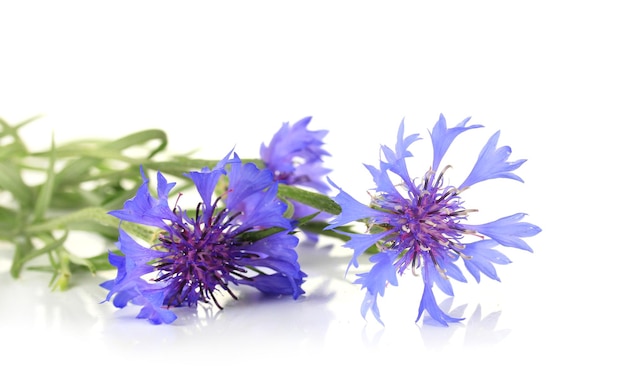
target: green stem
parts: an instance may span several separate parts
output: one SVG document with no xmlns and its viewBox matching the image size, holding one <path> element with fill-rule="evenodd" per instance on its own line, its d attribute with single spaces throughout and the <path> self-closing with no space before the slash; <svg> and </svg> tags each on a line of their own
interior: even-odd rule
<svg viewBox="0 0 626 390">
<path fill-rule="evenodd" d="M 155 234 L 155 230 L 145 226 L 123 221 L 109 214 L 105 209 L 98 207 L 89 207 L 77 211 L 48 220 L 44 222 L 28 226 L 24 229 L 26 233 L 33 233 L 49 231 L 59 229 L 66 229 L 74 224 L 86 221 L 90 221 L 98 223 L 104 226 L 116 228 L 120 227 L 120 223 L 126 232 L 145 241 L 150 242 L 154 239 Z"/>
<path fill-rule="evenodd" d="M 50 219 L 46 221 L 28 226 L 24 230 L 28 233 L 33 233 L 54 230 L 64 228 L 74 223 L 88 220 L 97 222 L 105 226 L 115 227 L 119 226 L 119 219 L 109 215 L 105 209 L 98 207 L 89 207 L 74 212 Z"/>
</svg>

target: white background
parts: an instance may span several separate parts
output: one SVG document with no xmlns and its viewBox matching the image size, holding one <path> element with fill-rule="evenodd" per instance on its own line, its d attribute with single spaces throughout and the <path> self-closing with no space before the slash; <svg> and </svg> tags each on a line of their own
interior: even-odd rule
<svg viewBox="0 0 626 390">
<path fill-rule="evenodd" d="M 450 151 L 453 180 L 470 167 L 486 138 L 501 129 L 500 145 L 512 145 L 514 158 L 529 159 L 518 172 L 527 182 L 498 181 L 467 191 L 467 203 L 480 209 L 476 222 L 522 211 L 544 231 L 528 241 L 536 252 L 506 251 L 514 263 L 498 269 L 502 282 L 455 284 L 456 296 L 451 308 L 468 318 L 463 324 L 444 329 L 414 324 L 421 288 L 419 280 L 407 275 L 379 301 L 386 327 L 359 315 L 362 292 L 343 274 L 350 254 L 339 248 L 301 248 L 301 262 L 310 277 L 302 300 L 268 300 L 246 290 L 220 314 L 186 313 L 172 326 L 155 326 L 133 318 L 135 312 L 98 303 L 105 297 L 98 285 L 105 277 L 80 276 L 70 292 L 48 292 L 48 276 L 26 272 L 20 281 L 9 277 L 10 246 L 3 246 L 0 257 L 0 372 L 24 386 L 32 384 L 81 388 L 130 383 L 207 387 L 267 383 L 270 387 L 357 386 L 524 388 L 565 387 L 623 388 L 623 270 L 621 187 L 625 97 L 624 14 L 618 2 L 538 1 L 509 2 L 233 1 L 107 1 L 0 2 L 0 116 L 13 124 L 36 115 L 44 115 L 22 131 L 33 148 L 46 147 L 53 133 L 57 142 L 91 136 L 109 138 L 148 128 L 161 128 L 170 134 L 170 150 L 182 153 L 195 148 L 205 158 L 221 158 L 233 145 L 242 157 L 256 157 L 260 143 L 267 142 L 282 123 L 313 115 L 310 129 L 328 129 L 327 146 L 333 180 L 362 201 L 372 184 L 362 163 L 376 164 L 380 144 L 394 144 L 397 126 L 404 117 L 408 132 L 418 132 L 427 138 L 414 145 L 410 171 L 419 177 L 427 167 L 430 152 L 428 132 L 442 112 L 452 124 L 468 116 L 487 128 L 464 134 Z"/>
</svg>

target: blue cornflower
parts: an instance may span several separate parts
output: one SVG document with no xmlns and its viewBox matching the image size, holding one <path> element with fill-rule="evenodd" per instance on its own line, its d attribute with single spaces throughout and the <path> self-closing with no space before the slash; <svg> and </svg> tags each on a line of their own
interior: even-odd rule
<svg viewBox="0 0 626 390">
<path fill-rule="evenodd" d="M 268 145 L 262 144 L 260 150 L 261 159 L 265 165 L 274 175 L 275 180 L 282 184 L 297 186 L 313 189 L 323 194 L 328 194 L 331 189 L 326 180 L 326 176 L 331 170 L 323 166 L 323 158 L 331 155 L 323 148 L 324 144 L 323 140 L 329 130 L 311 130 L 307 128 L 312 118 L 306 117 L 291 125 L 286 121 L 274 135 Z M 312 208 L 295 202 L 294 218 L 302 217 L 318 211 Z"/>
<path fill-rule="evenodd" d="M 525 214 L 519 213 L 484 224 L 472 225 L 466 222 L 468 215 L 478 210 L 466 209 L 460 195 L 470 186 L 489 179 L 506 178 L 523 181 L 513 172 L 527 160 L 507 161 L 512 149 L 507 146 L 496 148 L 499 131 L 492 135 L 483 148 L 476 163 L 466 179 L 457 187 L 444 183 L 444 175 L 449 166 L 440 169 L 441 161 L 452 142 L 460 133 L 483 126 L 468 124 L 470 117 L 449 129 L 442 114 L 430 134 L 433 147 L 432 167 L 419 179 L 414 180 L 408 173 L 405 159 L 412 156 L 407 147 L 421 138 L 416 134 L 404 137 L 404 123 L 399 126 L 395 150 L 383 145 L 381 151 L 384 156 L 378 168 L 366 165 L 376 185 L 369 206 L 362 204 L 331 182 L 339 191 L 335 199 L 342 209 L 341 213 L 332 220 L 328 228 L 332 229 L 357 221 L 365 221 L 368 228 L 365 234 L 348 233 L 349 239 L 344 246 L 354 250 L 349 266 L 359 267 L 357 258 L 375 244 L 379 251 L 369 259 L 374 264 L 368 272 L 357 274 L 356 284 L 360 284 L 367 291 L 360 310 L 363 316 L 371 311 L 376 319 L 382 323 L 377 301 L 378 295 L 383 296 L 387 285 L 398 285 L 397 275 L 409 269 L 416 275 L 421 274 L 424 286 L 416 323 L 425 311 L 435 320 L 443 325 L 463 319 L 448 316 L 437 304 L 433 290 L 434 284 L 448 296 L 454 296 L 450 278 L 462 282 L 467 281 L 457 263 L 461 258 L 467 270 L 479 283 L 481 273 L 494 280 L 499 280 L 493 264 L 507 264 L 511 261 L 495 247 L 499 245 L 533 251 L 522 238 L 537 235 L 542 229 L 532 224 L 521 221 Z M 396 186 L 391 177 L 398 177 L 402 184 Z"/>
<path fill-rule="evenodd" d="M 194 183 L 201 199 L 194 212 L 186 212 L 176 203 L 172 209 L 168 203 L 169 195 L 176 183 L 168 183 L 161 173 L 157 172 L 157 196 L 153 197 L 149 191 L 149 181 L 141 171 L 144 180 L 135 197 L 125 202 L 123 209 L 109 213 L 121 220 L 156 228 L 155 243 L 148 247 L 141 244 L 120 227 L 118 247 L 122 255 L 111 252 L 109 256 L 110 263 L 117 268 L 117 277 L 101 285 L 110 291 L 105 299 L 120 308 L 125 307 L 129 302 L 143 307 L 137 318 L 146 318 L 154 324 L 171 323 L 177 316 L 168 308 L 183 306 L 195 307 L 200 302 L 214 304 L 221 309 L 215 293 L 225 292 L 236 299 L 232 286 L 247 285 L 271 295 L 292 295 L 294 299 L 304 293 L 301 286 L 306 275 L 300 270 L 295 249 L 299 241 L 291 232 L 291 222 L 283 216 L 287 206 L 277 198 L 277 184 L 269 170 L 257 168 L 253 163 L 243 164 L 236 154 L 230 159 L 230 153 L 212 169 L 205 168 L 187 175 Z M 218 181 L 229 183 L 226 191 L 220 195 L 215 194 Z"/>
</svg>

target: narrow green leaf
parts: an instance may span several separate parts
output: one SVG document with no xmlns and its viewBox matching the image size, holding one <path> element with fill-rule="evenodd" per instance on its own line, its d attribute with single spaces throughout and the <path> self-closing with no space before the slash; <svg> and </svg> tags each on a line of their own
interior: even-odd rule
<svg viewBox="0 0 626 390">
<path fill-rule="evenodd" d="M 275 228 L 270 228 L 258 231 L 248 232 L 243 233 L 238 237 L 244 241 L 255 242 L 259 240 L 270 236 L 284 230 L 284 228 L 274 227 Z"/>
<path fill-rule="evenodd" d="M 22 259 L 26 254 L 31 252 L 33 248 L 31 241 L 23 237 L 17 237 L 14 242 L 14 246 L 15 248 L 13 256 L 12 263 L 10 270 L 11 277 L 18 278 L 21 272 L 24 262 L 22 262 Z"/>
<path fill-rule="evenodd" d="M 283 228 L 275 227 L 266 229 L 263 230 L 250 232 L 246 232 L 240 235 L 240 238 L 245 241 L 254 242 L 280 232 L 284 230 Z M 297 221 L 298 226 L 307 223 L 317 216 L 320 212 L 317 212 L 302 218 Z"/>
<path fill-rule="evenodd" d="M 60 187 L 67 185 L 72 185 L 84 182 L 85 177 L 89 170 L 97 164 L 99 160 L 91 157 L 83 157 L 85 158 L 80 158 L 69 161 L 57 174 L 57 181 Z"/>
<path fill-rule="evenodd" d="M 21 156 L 25 154 L 25 153 L 22 146 L 16 142 L 13 142 L 9 144 L 2 145 L 2 147 L 0 150 L 0 161 L 9 159 L 10 158 L 16 156 Z"/>
<path fill-rule="evenodd" d="M 117 269 L 111 265 L 108 259 L 108 253 L 109 252 L 86 258 L 77 258 L 70 263 L 70 273 L 72 274 L 80 272 L 88 271 L 92 273 L 96 273 L 100 271 L 107 271 Z M 58 272 L 58 266 L 48 265 L 35 265 L 31 266 L 27 266 L 26 269 L 34 271 L 53 273 Z M 89 264 L 81 264 L 86 261 Z"/>
<path fill-rule="evenodd" d="M 15 220 L 17 216 L 17 214 L 15 210 L 1 206 L 0 207 L 0 221 L 4 222 L 7 221 L 13 223 L 14 223 Z"/>
<path fill-rule="evenodd" d="M 49 163 L 46 175 L 46 180 L 42 185 L 36 200 L 33 212 L 33 222 L 41 221 L 44 217 L 47 210 L 50 204 L 55 184 L 55 145 L 54 140 L 51 141 Z"/>
<path fill-rule="evenodd" d="M 66 229 L 73 226 L 73 224 L 80 224 L 86 222 L 92 222 L 101 224 L 101 225 L 115 228 L 119 226 L 120 220 L 108 214 L 107 210 L 99 207 L 92 207 L 78 210 L 72 213 L 62 215 L 58 217 L 27 226 L 25 229 L 26 232 L 31 233 L 44 232 L 59 229 Z"/>
<path fill-rule="evenodd" d="M 70 267 L 71 267 L 71 263 L 70 254 L 62 248 L 58 248 L 60 249 L 56 252 L 59 258 L 58 264 L 59 264 L 58 270 L 55 271 L 50 281 L 50 286 L 53 291 L 57 289 L 61 291 L 66 291 L 70 285 L 70 281 L 72 274 Z M 53 254 L 49 252 L 49 256 L 52 258 Z"/>
<path fill-rule="evenodd" d="M 97 270 L 95 266 L 89 259 L 85 258 L 79 257 L 70 253 L 66 253 L 71 263 L 74 264 L 87 268 L 92 274 L 97 272 Z"/>
<path fill-rule="evenodd" d="M 310 221 L 300 225 L 300 228 L 304 231 L 324 236 L 336 238 L 342 241 L 347 242 L 351 237 L 346 234 L 342 234 L 342 232 L 349 233 L 358 233 L 350 228 L 349 226 L 343 226 L 332 230 L 328 230 L 324 229 L 329 225 L 325 222 L 321 221 Z M 379 251 L 375 245 L 374 245 L 367 249 L 365 253 L 372 254 L 378 253 Z"/>
<path fill-rule="evenodd" d="M 91 221 L 78 221 L 70 223 L 66 226 L 73 231 L 80 231 L 92 233 L 96 234 L 101 237 L 108 240 L 117 240 L 119 232 L 118 227 L 106 226 L 99 222 Z"/>
<path fill-rule="evenodd" d="M 62 246 L 68 237 L 68 231 L 65 231 L 63 236 L 61 238 L 52 240 L 42 247 L 37 249 L 33 249 L 32 243 L 28 240 L 21 244 L 16 245 L 16 250 L 10 272 L 14 278 L 18 278 L 25 263 L 47 253 L 48 253 Z"/>
<path fill-rule="evenodd" d="M 320 212 L 316 212 L 307 216 L 300 218 L 297 223 L 298 223 L 298 226 L 301 226 L 306 224 L 313 220 L 314 218 L 320 214 Z"/>
<path fill-rule="evenodd" d="M 328 196 L 291 186 L 280 184 L 278 192 L 279 196 L 287 198 L 312 207 L 320 211 L 335 215 L 341 214 L 341 207 Z"/>
<path fill-rule="evenodd" d="M 24 182 L 20 174 L 20 170 L 13 164 L 7 161 L 0 161 L 0 189 L 4 189 L 10 192 L 17 201 L 25 208 L 27 208 L 32 205 L 33 195 L 31 190 Z"/>
<path fill-rule="evenodd" d="M 50 265 L 35 265 L 33 266 L 27 266 L 26 269 L 30 271 L 34 271 L 50 273 L 51 272 L 53 273 L 58 271 L 52 266 Z"/>
<path fill-rule="evenodd" d="M 17 221 L 18 221 L 18 213 L 14 210 L 0 206 L 0 241 L 4 241 L 13 242 L 15 237 L 16 231 L 19 229 Z"/>
<path fill-rule="evenodd" d="M 22 153 L 27 153 L 27 149 L 24 143 L 18 133 L 19 129 L 29 123 L 39 118 L 41 116 L 35 116 L 19 123 L 16 125 L 10 125 L 0 117 L 0 138 L 6 135 L 10 135 L 13 139 L 16 145 Z"/>
<path fill-rule="evenodd" d="M 102 253 L 102 254 L 87 258 L 87 259 L 91 264 L 94 268 L 96 272 L 98 271 L 102 271 L 115 269 L 114 265 L 110 265 L 108 252 L 106 253 Z"/>
<path fill-rule="evenodd" d="M 17 130 L 27 124 L 41 117 L 41 115 L 37 115 L 37 116 L 32 117 L 21 122 L 16 125 L 11 125 L 7 123 L 4 119 L 0 118 L 0 127 L 2 127 L 3 131 L 7 131 L 9 134 L 13 135 L 17 135 Z M 0 133 L 1 136 L 3 134 L 1 133 Z"/>
<path fill-rule="evenodd" d="M 56 153 L 58 158 L 64 158 L 87 157 L 113 161 L 119 161 L 136 164 L 139 160 L 125 155 L 119 151 L 114 149 L 108 149 L 103 145 L 99 145 L 96 147 L 87 147 L 79 145 L 74 147 L 70 147 L 67 145 L 64 147 L 57 147 Z M 46 156 L 50 153 L 48 151 L 37 156 Z"/>
<path fill-rule="evenodd" d="M 130 147 L 141 145 L 154 140 L 160 141 L 159 142 L 158 146 L 154 149 L 151 152 L 147 157 L 150 158 L 166 148 L 168 141 L 166 132 L 159 129 L 150 129 L 133 133 L 111 142 L 107 143 L 104 147 L 119 150 L 124 150 Z"/>
<path fill-rule="evenodd" d="M 148 149 L 149 152 L 144 159 L 150 159 L 159 152 L 165 149 L 167 145 L 167 136 L 165 132 L 161 130 L 152 129 L 133 133 L 116 140 L 107 142 L 100 140 L 80 140 L 59 145 L 56 150 L 57 156 L 61 158 L 76 157 L 88 157 L 112 160 L 116 160 L 136 163 L 138 160 L 125 155 L 121 152 L 131 147 L 137 147 L 146 144 L 151 141 L 158 141 L 158 145 L 153 149 Z M 48 151 L 34 154 L 36 156 L 44 156 L 48 154 Z"/>
</svg>

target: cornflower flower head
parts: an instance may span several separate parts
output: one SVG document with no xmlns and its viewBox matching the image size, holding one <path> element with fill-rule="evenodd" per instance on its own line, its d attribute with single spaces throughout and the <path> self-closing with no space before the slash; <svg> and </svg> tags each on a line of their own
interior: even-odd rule
<svg viewBox="0 0 626 390">
<path fill-rule="evenodd" d="M 135 197 L 125 202 L 123 209 L 109 213 L 121 220 L 156 228 L 156 237 L 152 245 L 143 246 L 120 226 L 118 247 L 122 255 L 110 252 L 109 262 L 117 268 L 117 277 L 102 284 L 109 292 L 105 299 L 119 308 L 125 307 L 129 302 L 142 307 L 137 317 L 146 319 L 154 324 L 171 323 L 177 317 L 169 308 L 183 306 L 196 307 L 200 301 L 222 308 L 215 293 L 226 293 L 237 300 L 232 286 L 248 285 L 270 295 L 290 295 L 295 299 L 304 293 L 301 286 L 306 275 L 300 270 L 295 249 L 299 241 L 291 232 L 291 222 L 283 216 L 287 206 L 277 198 L 277 184 L 269 170 L 257 168 L 253 163 L 243 164 L 236 154 L 231 159 L 229 154 L 213 168 L 188 173 L 201 199 L 194 211 L 188 212 L 179 207 L 180 194 L 172 208 L 167 200 L 176 183 L 169 183 L 161 173 L 157 172 L 157 196 L 153 197 L 149 190 L 149 181 L 141 171 L 144 180 Z M 228 186 L 224 193 L 214 194 L 219 180 L 227 180 Z"/>
<path fill-rule="evenodd" d="M 262 144 L 260 150 L 261 159 L 265 165 L 273 174 L 276 181 L 282 184 L 297 186 L 313 189 L 323 194 L 329 193 L 331 189 L 325 179 L 330 170 L 323 165 L 323 158 L 330 155 L 324 148 L 324 138 L 329 130 L 308 130 L 308 125 L 313 117 L 306 117 L 291 125 L 286 121 L 274 135 L 268 145 Z M 297 203 L 294 206 L 294 217 L 299 218 L 315 212 L 313 208 Z"/>
<path fill-rule="evenodd" d="M 365 165 L 371 174 L 376 186 L 369 205 L 362 204 L 330 181 L 339 191 L 335 199 L 342 209 L 341 213 L 332 220 L 328 228 L 333 229 L 357 221 L 366 221 L 367 230 L 364 234 L 348 233 L 349 239 L 344 246 L 353 249 L 353 255 L 348 267 L 358 267 L 358 257 L 375 244 L 379 251 L 370 257 L 372 268 L 367 272 L 357 274 L 356 284 L 360 284 L 366 292 L 361 308 L 363 318 L 370 312 L 382 324 L 377 298 L 384 295 L 387 285 L 398 285 L 397 276 L 410 269 L 414 275 L 421 275 L 424 287 L 416 321 L 426 312 L 437 322 L 443 325 L 463 320 L 448 315 L 437 304 L 432 286 L 436 286 L 444 293 L 453 297 L 452 279 L 462 282 L 468 282 L 458 264 L 460 258 L 468 272 L 479 282 L 481 275 L 500 281 L 493 264 L 507 264 L 511 261 L 497 249 L 498 245 L 532 251 L 531 247 L 521 238 L 534 236 L 542 230 L 538 226 L 522 221 L 525 213 L 518 213 L 483 224 L 467 224 L 468 215 L 478 210 L 466 208 L 460 194 L 473 185 L 489 179 L 506 178 L 522 181 L 514 172 L 527 160 L 507 161 L 512 150 L 509 146 L 496 147 L 500 131 L 491 136 L 481 151 L 473 168 L 465 180 L 457 187 L 445 183 L 444 176 L 449 166 L 440 168 L 442 158 L 456 137 L 466 131 L 484 126 L 468 124 L 470 117 L 449 129 L 442 114 L 430 134 L 433 148 L 432 166 L 419 179 L 413 179 L 407 170 L 406 159 L 413 156 L 407 148 L 420 138 L 418 133 L 404 137 L 404 123 L 399 126 L 395 148 L 381 146 L 382 157 L 379 167 Z M 399 178 L 400 185 L 393 184 L 392 177 Z"/>
</svg>

